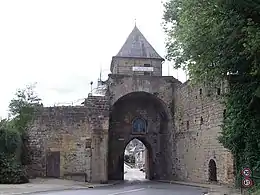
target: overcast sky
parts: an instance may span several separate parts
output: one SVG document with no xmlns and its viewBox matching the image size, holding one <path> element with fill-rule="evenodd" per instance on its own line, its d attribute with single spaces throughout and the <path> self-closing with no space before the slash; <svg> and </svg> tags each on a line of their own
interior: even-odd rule
<svg viewBox="0 0 260 195">
<path fill-rule="evenodd" d="M 0 116 L 6 117 L 9 101 L 13 98 L 17 88 L 24 88 L 26 84 L 37 82 L 37 92 L 46 106 L 62 103 L 74 102 L 87 96 L 90 91 L 90 82 L 93 81 L 95 86 L 101 67 L 103 68 L 102 77 L 106 80 L 109 69 L 112 56 L 117 54 L 129 34 L 132 30 L 136 19 L 138 27 L 144 35 L 161 56 L 165 57 L 165 36 L 161 25 L 162 21 L 163 7 L 161 0 L 44 0 L 1 0 L 0 5 L 0 84 L 1 88 L 0 105 Z M 163 66 L 163 71 L 164 75 L 168 75 L 168 61 Z M 177 74 L 170 64 L 170 75 L 177 77 Z M 185 77 L 181 71 L 178 75 L 179 80 L 184 81 Z"/>
</svg>

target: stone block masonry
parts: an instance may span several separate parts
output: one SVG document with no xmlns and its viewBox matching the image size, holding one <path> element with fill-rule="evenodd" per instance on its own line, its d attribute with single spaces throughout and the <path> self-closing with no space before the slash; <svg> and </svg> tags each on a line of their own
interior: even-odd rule
<svg viewBox="0 0 260 195">
<path fill-rule="evenodd" d="M 219 143 L 218 139 L 225 110 L 224 106 L 221 103 L 222 99 L 222 95 L 225 91 L 224 85 L 215 87 L 195 86 L 191 86 L 188 82 L 183 84 L 178 88 L 176 97 L 175 112 L 176 139 L 177 157 L 176 161 L 177 167 L 176 174 L 179 180 L 205 183 L 209 181 L 211 172 L 209 165 L 210 160 L 214 161 L 216 165 L 216 170 L 217 182 L 227 184 L 231 184 L 234 182 L 233 167 L 233 159 L 231 153 Z"/>
<path fill-rule="evenodd" d="M 111 164 L 120 160 L 121 150 L 129 141 L 137 135 L 131 135 L 131 121 L 136 116 L 142 116 L 148 123 L 148 134 L 136 136 L 150 145 L 150 152 L 153 157 L 150 161 L 150 177 L 154 179 L 166 179 L 205 183 L 210 180 L 210 174 L 214 176 L 214 171 L 210 170 L 210 162 L 216 165 L 216 182 L 230 184 L 234 183 L 233 166 L 233 159 L 231 153 L 218 142 L 218 138 L 225 109 L 221 103 L 221 95 L 226 89 L 222 87 L 209 88 L 202 86 L 190 86 L 188 82 L 182 84 L 177 80 L 171 77 L 155 77 L 120 75 L 109 75 L 107 96 L 103 97 L 90 96 L 84 101 L 84 106 L 43 108 L 36 118 L 29 132 L 32 161 L 29 171 L 31 176 L 51 176 L 83 181 L 103 183 L 107 182 L 109 175 L 121 180 L 123 172 L 116 165 L 114 170 Z M 118 101 L 122 103 L 118 110 L 114 111 L 114 117 L 111 118 L 114 106 Z M 164 114 L 169 117 L 158 121 Z M 55 153 L 61 159 L 55 160 Z M 155 100 L 160 100 L 158 106 Z M 123 137 L 125 141 L 119 141 Z"/>
<path fill-rule="evenodd" d="M 75 180 L 104 183 L 109 179 L 120 180 L 124 178 L 124 148 L 133 139 L 138 139 L 146 145 L 148 159 L 146 175 L 148 179 L 178 180 L 203 183 L 211 181 L 227 184 L 234 184 L 233 165 L 233 159 L 231 153 L 218 142 L 218 138 L 225 109 L 221 103 L 221 94 L 226 91 L 224 83 L 217 86 L 206 87 L 202 85 L 192 86 L 188 82 L 182 83 L 171 76 L 162 76 L 162 61 L 164 61 L 144 37 L 137 27 L 135 26 L 125 43 L 116 56 L 112 57 L 111 72 L 106 82 L 106 97 L 89 96 L 84 102 L 84 106 L 43 108 L 37 115 L 29 133 L 32 161 L 29 170 L 30 176 L 42 176 L 67 178 Z M 133 66 L 144 67 L 152 67 L 154 72 L 140 71 L 133 71 Z"/>
<path fill-rule="evenodd" d="M 70 178 L 76 180 L 94 182 L 106 182 L 106 170 L 104 170 L 104 163 L 106 164 L 106 152 L 108 126 L 109 108 L 108 99 L 105 97 L 93 97 L 91 96 L 85 100 L 85 106 L 44 107 L 38 114 L 29 132 L 32 163 L 29 167 L 29 172 L 31 176 L 51 176 L 65 178 Z M 59 160 L 49 159 L 48 154 L 53 152 L 59 152 Z M 54 165 L 58 163 L 59 171 Z"/>
</svg>

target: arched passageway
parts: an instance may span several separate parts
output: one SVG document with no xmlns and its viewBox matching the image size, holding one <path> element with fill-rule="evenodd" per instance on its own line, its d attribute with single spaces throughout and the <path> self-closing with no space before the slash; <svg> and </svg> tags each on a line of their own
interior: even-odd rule
<svg viewBox="0 0 260 195">
<path fill-rule="evenodd" d="M 152 161 L 151 154 L 151 148 L 147 148 L 145 144 L 141 141 L 135 138 L 132 140 L 126 145 L 124 153 L 124 180 L 130 180 L 128 181 L 135 180 L 141 180 L 148 179 L 151 174 L 150 171 L 153 168 L 149 169 L 152 165 Z"/>
<path fill-rule="evenodd" d="M 108 180 L 124 180 L 124 150 L 128 143 L 135 138 L 141 141 L 146 146 L 149 159 L 147 165 L 149 167 L 146 171 L 147 179 L 162 179 L 166 178 L 169 171 L 167 171 L 169 155 L 167 153 L 167 139 L 169 138 L 168 131 L 169 118 L 163 102 L 154 95 L 144 92 L 134 92 L 121 97 L 113 106 L 110 114 L 109 129 L 109 140 L 108 163 Z"/>
<path fill-rule="evenodd" d="M 217 182 L 217 168 L 216 163 L 212 158 L 209 162 L 209 181 L 213 182 Z"/>
</svg>

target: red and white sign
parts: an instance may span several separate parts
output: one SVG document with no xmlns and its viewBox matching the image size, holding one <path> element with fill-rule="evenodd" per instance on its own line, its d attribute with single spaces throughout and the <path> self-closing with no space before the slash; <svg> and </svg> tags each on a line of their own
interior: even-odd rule
<svg viewBox="0 0 260 195">
<path fill-rule="evenodd" d="M 252 186 L 253 184 L 253 183 L 252 179 L 248 178 L 243 178 L 242 183 L 243 187 L 248 188 Z"/>
<path fill-rule="evenodd" d="M 252 172 L 251 171 L 249 168 L 244 168 L 242 171 L 242 175 L 245 177 L 251 177 Z"/>
</svg>

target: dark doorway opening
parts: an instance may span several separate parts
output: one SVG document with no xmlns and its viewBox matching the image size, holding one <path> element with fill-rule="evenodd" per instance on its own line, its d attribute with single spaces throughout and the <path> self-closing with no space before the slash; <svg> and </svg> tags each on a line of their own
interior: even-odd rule
<svg viewBox="0 0 260 195">
<path fill-rule="evenodd" d="M 212 182 L 217 182 L 217 168 L 216 163 L 212 158 L 209 162 L 209 181 Z"/>
</svg>

